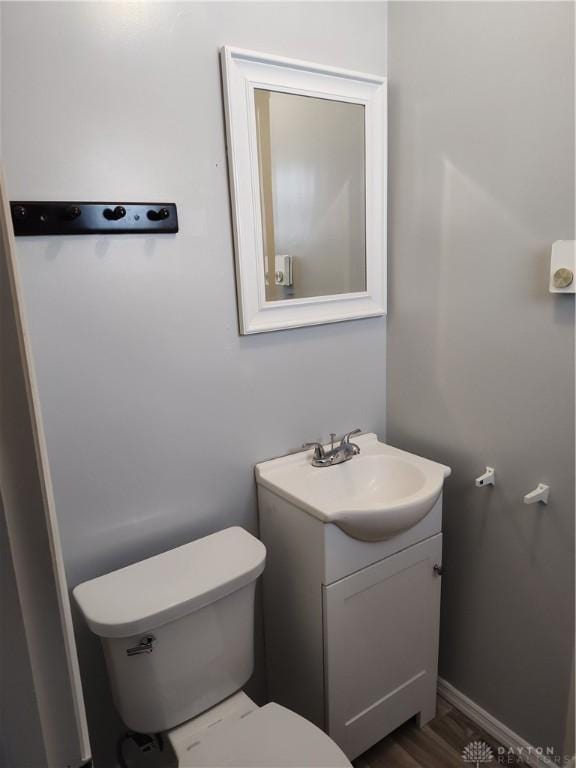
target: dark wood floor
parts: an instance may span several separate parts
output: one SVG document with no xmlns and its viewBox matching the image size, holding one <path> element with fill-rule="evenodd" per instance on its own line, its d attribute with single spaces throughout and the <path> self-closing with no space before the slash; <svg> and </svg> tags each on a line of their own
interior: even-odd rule
<svg viewBox="0 0 576 768">
<path fill-rule="evenodd" d="M 469 766 L 475 767 L 475 763 L 467 763 L 463 761 L 462 750 L 473 741 L 483 741 L 492 748 L 495 757 L 494 761 L 486 765 L 498 766 L 496 749 L 501 746 L 460 712 L 439 697 L 436 717 L 420 730 L 414 719 L 406 723 L 358 758 L 353 763 L 356 768 L 465 768 Z M 522 763 L 515 762 L 516 767 Z"/>
</svg>

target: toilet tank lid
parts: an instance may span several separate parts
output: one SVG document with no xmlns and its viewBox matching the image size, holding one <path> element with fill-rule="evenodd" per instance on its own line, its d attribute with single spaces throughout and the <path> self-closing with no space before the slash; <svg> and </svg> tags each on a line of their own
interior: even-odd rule
<svg viewBox="0 0 576 768">
<path fill-rule="evenodd" d="M 256 579 L 264 569 L 266 550 L 263 543 L 240 527 L 232 527 L 78 585 L 72 592 L 91 630 L 99 636 L 109 638 L 130 637 L 148 631 L 193 612 L 245 586 Z"/>
</svg>

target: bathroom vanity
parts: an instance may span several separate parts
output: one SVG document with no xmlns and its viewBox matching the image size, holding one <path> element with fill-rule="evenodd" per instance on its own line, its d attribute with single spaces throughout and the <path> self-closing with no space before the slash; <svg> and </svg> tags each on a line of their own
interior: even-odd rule
<svg viewBox="0 0 576 768">
<path fill-rule="evenodd" d="M 442 550 L 441 520 L 442 486 L 451 469 L 379 442 L 374 433 L 358 437 L 359 455 L 338 466 L 312 467 L 310 450 L 256 465 L 261 537 L 268 551 L 264 582 L 265 628 L 268 682 L 270 698 L 298 712 L 325 730 L 352 760 L 415 714 L 422 726 L 435 715 Z"/>
</svg>

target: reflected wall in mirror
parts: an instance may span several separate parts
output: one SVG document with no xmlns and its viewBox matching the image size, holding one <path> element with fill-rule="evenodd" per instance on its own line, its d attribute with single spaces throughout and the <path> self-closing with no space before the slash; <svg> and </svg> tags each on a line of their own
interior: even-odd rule
<svg viewBox="0 0 576 768">
<path fill-rule="evenodd" d="M 366 290 L 365 217 L 365 106 L 359 104 L 255 88 L 254 92 L 258 153 L 263 245 L 263 262 L 266 301 L 270 301 L 362 292 Z"/>
<path fill-rule="evenodd" d="M 386 81 L 382 77 L 227 47 L 222 52 L 229 168 L 234 231 L 240 333 L 245 334 L 382 315 L 386 312 Z"/>
</svg>

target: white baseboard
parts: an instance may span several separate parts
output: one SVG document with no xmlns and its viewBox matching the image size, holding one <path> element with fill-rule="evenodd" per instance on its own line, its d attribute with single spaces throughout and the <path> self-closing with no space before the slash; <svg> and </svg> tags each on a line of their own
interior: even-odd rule
<svg viewBox="0 0 576 768">
<path fill-rule="evenodd" d="M 443 679 L 438 678 L 438 695 L 465 715 L 504 747 L 513 750 L 515 755 L 521 756 L 523 761 L 534 768 L 551 768 L 558 765 L 552 757 L 544 755 L 538 753 L 535 748 L 505 725 Z M 568 768 L 573 764 L 573 762 L 564 765 Z"/>
</svg>

